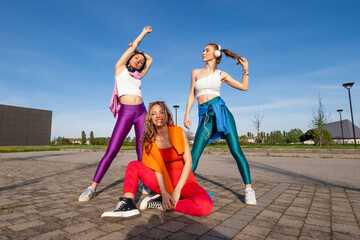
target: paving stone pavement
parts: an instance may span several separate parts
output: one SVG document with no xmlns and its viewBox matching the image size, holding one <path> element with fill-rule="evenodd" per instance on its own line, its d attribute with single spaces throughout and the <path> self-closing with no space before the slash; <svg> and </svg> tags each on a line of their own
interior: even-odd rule
<svg viewBox="0 0 360 240">
<path fill-rule="evenodd" d="M 154 210 L 143 211 L 139 218 L 123 221 L 119 223 L 106 223 L 99 218 L 103 212 L 113 210 L 122 191 L 125 161 L 121 164 L 113 164 L 99 186 L 97 196 L 88 203 L 77 202 L 77 198 L 84 188 L 88 186 L 99 161 L 89 160 L 91 156 L 84 153 L 71 153 L 45 152 L 47 153 L 0 154 L 0 239 L 145 239 L 312 239 L 360 239 L 360 189 L 322 185 L 269 181 L 252 181 L 258 200 L 257 206 L 248 206 L 243 203 L 243 186 L 241 178 L 197 174 L 196 177 L 200 185 L 208 191 L 217 195 L 213 198 L 214 206 L 212 213 L 205 217 L 196 217 L 174 212 L 161 212 Z M 136 200 L 138 206 L 141 199 L 145 196 L 138 193 Z M 77 161 L 70 160 L 76 155 Z"/>
</svg>

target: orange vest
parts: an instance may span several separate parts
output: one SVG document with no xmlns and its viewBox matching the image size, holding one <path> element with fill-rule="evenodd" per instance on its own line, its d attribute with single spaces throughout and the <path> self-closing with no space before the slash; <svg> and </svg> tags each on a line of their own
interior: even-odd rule
<svg viewBox="0 0 360 240">
<path fill-rule="evenodd" d="M 152 141 L 152 147 L 148 155 L 143 146 L 143 151 L 142 160 L 145 165 L 151 169 L 162 174 L 164 177 L 165 186 L 168 193 L 172 193 L 174 189 L 168 172 L 167 170 L 161 154 L 153 138 Z M 174 125 L 172 126 L 168 126 L 169 135 L 169 139 L 172 145 L 176 151 L 179 155 L 183 155 L 185 151 L 185 141 L 183 136 L 183 132 L 182 128 Z"/>
</svg>

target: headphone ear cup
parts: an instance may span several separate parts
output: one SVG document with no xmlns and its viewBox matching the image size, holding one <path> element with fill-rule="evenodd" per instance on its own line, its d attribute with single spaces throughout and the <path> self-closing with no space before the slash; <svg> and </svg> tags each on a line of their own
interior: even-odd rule
<svg viewBox="0 0 360 240">
<path fill-rule="evenodd" d="M 221 56 L 221 51 L 217 50 L 215 50 L 214 53 L 215 57 L 217 57 L 217 58 Z"/>
<path fill-rule="evenodd" d="M 129 72 L 135 72 L 135 70 L 132 66 L 128 66 L 127 68 Z"/>
</svg>

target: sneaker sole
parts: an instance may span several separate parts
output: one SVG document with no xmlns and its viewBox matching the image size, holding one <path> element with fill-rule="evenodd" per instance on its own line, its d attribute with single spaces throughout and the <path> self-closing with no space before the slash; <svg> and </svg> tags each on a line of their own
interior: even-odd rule
<svg viewBox="0 0 360 240">
<path fill-rule="evenodd" d="M 151 198 L 149 197 L 145 197 L 142 201 L 139 208 L 143 211 L 147 209 L 147 204 L 150 199 L 151 201 Z"/>
<path fill-rule="evenodd" d="M 124 213 L 120 215 L 105 215 L 104 217 L 104 213 L 101 217 L 102 220 L 106 222 L 113 223 L 119 222 L 126 219 L 131 219 L 139 217 L 141 214 L 139 213 L 141 212 L 136 209 L 137 211 L 134 210 L 129 213 Z"/>
<path fill-rule="evenodd" d="M 255 202 L 247 202 L 244 204 L 249 205 L 257 205 L 257 202 L 253 203 Z"/>
<path fill-rule="evenodd" d="M 87 199 L 88 198 L 83 199 L 85 198 L 79 198 L 78 201 L 81 202 L 87 202 L 91 200 L 91 198 Z"/>
<path fill-rule="evenodd" d="M 78 200 L 80 202 L 88 202 L 89 201 L 97 195 L 87 198 L 83 198 L 79 197 Z"/>
</svg>

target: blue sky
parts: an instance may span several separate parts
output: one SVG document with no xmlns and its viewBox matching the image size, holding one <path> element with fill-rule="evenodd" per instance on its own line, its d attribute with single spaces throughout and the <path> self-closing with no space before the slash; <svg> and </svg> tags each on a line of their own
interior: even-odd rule
<svg viewBox="0 0 360 240">
<path fill-rule="evenodd" d="M 144 26 L 151 25 L 154 31 L 145 37 L 139 48 L 153 57 L 154 61 L 150 71 L 142 81 L 142 93 L 145 104 L 157 100 L 165 100 L 169 106 L 179 104 L 178 123 L 182 126 L 190 83 L 191 70 L 204 67 L 201 54 L 207 43 L 214 42 L 247 58 L 249 62 L 250 78 L 249 91 L 242 92 L 223 84 L 221 95 L 236 119 L 238 134 L 256 133 L 252 121 L 254 113 L 259 112 L 263 117 L 261 131 L 300 129 L 304 131 L 308 130 L 312 114 L 317 108 L 320 94 L 324 106 L 332 121 L 339 121 L 339 116 L 335 109 L 343 108 L 343 119 L 351 119 L 347 90 L 342 87 L 343 82 L 356 82 L 351 90 L 355 123 L 360 126 L 360 26 L 360 1 L 289 1 L 285 0 L 263 1 L 238 0 L 208 1 L 93 1 L 47 1 L 43 0 L 25 1 L 0 1 L 0 104 L 53 110 L 52 137 L 80 137 L 83 129 L 88 135 L 92 129 L 96 137 L 110 136 L 116 122 L 108 108 L 114 84 L 114 65 L 129 43 L 136 38 Z M 241 80 L 242 70 L 233 60 L 224 58 L 218 68 L 229 73 L 233 78 Z M 197 104 L 191 111 L 192 126 L 191 131 L 195 133 L 197 125 Z"/>
</svg>

